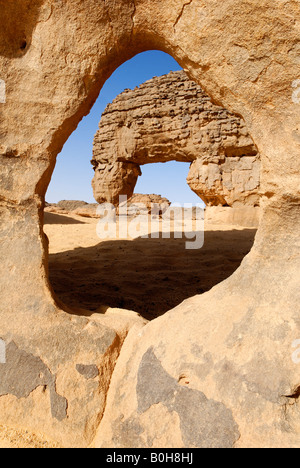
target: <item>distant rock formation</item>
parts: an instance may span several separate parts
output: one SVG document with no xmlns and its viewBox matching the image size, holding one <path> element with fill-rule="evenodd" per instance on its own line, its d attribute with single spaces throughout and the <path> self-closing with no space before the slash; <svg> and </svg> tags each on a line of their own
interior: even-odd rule
<svg viewBox="0 0 300 468">
<path fill-rule="evenodd" d="M 159 215 L 165 212 L 172 203 L 167 199 L 155 194 L 134 194 L 131 198 L 125 202 L 127 205 L 127 212 L 128 216 L 135 216 L 139 214 L 148 214 L 153 213 Z M 46 212 L 64 215 L 75 215 L 90 218 L 99 218 L 100 214 L 96 212 L 100 204 L 94 203 L 90 204 L 84 201 L 64 200 L 57 203 L 46 203 L 45 210 Z M 123 208 L 121 204 L 119 208 Z"/>
<path fill-rule="evenodd" d="M 141 214 L 143 215 L 148 214 L 153 214 L 158 215 L 162 214 L 170 207 L 171 203 L 167 198 L 164 198 L 159 195 L 151 194 L 134 194 L 128 201 L 119 205 L 120 212 L 123 207 L 124 209 L 124 204 L 127 203 L 127 212 L 128 216 L 135 216 Z"/>
<path fill-rule="evenodd" d="M 160 162 L 177 161 L 191 163 L 190 171 L 187 180 L 190 187 L 207 205 L 218 206 L 259 206 L 260 170 L 260 157 L 243 120 L 225 109 L 212 103 L 208 96 L 199 85 L 189 80 L 182 70 L 148 81 L 134 90 L 126 90 L 108 105 L 101 119 L 98 131 L 95 136 L 92 161 L 95 171 L 93 182 L 94 197 L 99 203 L 108 202 L 118 205 L 120 195 L 132 196 L 138 178 L 141 174 L 140 165 Z"/>
<path fill-rule="evenodd" d="M 98 203 L 90 204 L 86 203 L 88 202 L 73 200 L 64 200 L 55 204 L 51 204 L 47 203 L 45 209 L 46 213 L 47 212 L 65 215 L 75 215 L 90 218 L 94 218 L 98 217 L 97 212 Z"/>
</svg>

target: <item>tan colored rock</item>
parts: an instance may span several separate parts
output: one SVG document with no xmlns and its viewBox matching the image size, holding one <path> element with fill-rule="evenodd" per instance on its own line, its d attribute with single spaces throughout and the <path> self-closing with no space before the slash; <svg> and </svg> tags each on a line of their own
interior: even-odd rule
<svg viewBox="0 0 300 468">
<path fill-rule="evenodd" d="M 239 157 L 227 157 L 223 162 L 213 163 L 203 164 L 200 158 L 193 162 L 187 178 L 187 181 L 191 189 L 209 206 L 222 206 L 241 207 L 245 206 L 254 207 L 259 206 L 260 202 L 259 190 L 260 186 L 260 174 L 261 164 L 258 156 L 247 156 Z"/>
<path fill-rule="evenodd" d="M 199 85 L 189 80 L 184 71 L 179 71 L 157 78 L 153 78 L 134 90 L 127 90 L 121 94 L 108 106 L 103 114 L 94 140 L 93 157 L 92 163 L 95 170 L 93 185 L 95 199 L 100 203 L 109 202 L 118 204 L 120 195 L 132 196 L 138 176 L 142 174 L 140 165 L 174 160 L 191 163 L 191 167 L 187 181 L 192 190 L 208 205 L 226 205 L 231 206 L 242 205 L 259 206 L 260 168 L 260 157 L 251 137 L 243 120 L 220 106 L 215 105 Z"/>
<path fill-rule="evenodd" d="M 300 3 L 294 0 L 226 0 L 222 1 L 146 0 L 103 2 L 92 0 L 66 2 L 50 0 L 0 0 L 0 39 L 1 100 L 0 107 L 0 254 L 1 262 L 0 291 L 0 337 L 9 347 L 9 360 L 1 366 L 0 424 L 44 434 L 61 445 L 84 446 L 89 444 L 97 431 L 97 445 L 122 446 L 178 446 L 182 440 L 183 446 L 298 447 L 300 434 L 299 415 L 299 367 L 297 344 L 300 337 L 299 321 L 300 143 L 299 71 Z M 182 65 L 189 77 L 202 86 L 214 102 L 243 117 L 261 156 L 261 191 L 263 212 L 254 247 L 233 276 L 204 295 L 190 299 L 174 311 L 133 333 L 122 352 L 122 343 L 132 324 L 114 330 L 112 317 L 100 317 L 100 321 L 66 312 L 54 299 L 48 280 L 47 261 L 47 241 L 43 231 L 44 198 L 58 155 L 69 136 L 92 107 L 104 82 L 118 66 L 140 52 L 154 49 L 167 51 Z M 97 366 L 102 377 L 95 381 L 86 380 L 76 369 L 77 365 Z M 21 356 L 26 356 L 27 368 L 19 365 Z M 187 386 L 179 392 L 178 381 Z"/>
<path fill-rule="evenodd" d="M 97 168 L 95 175 L 92 182 L 94 194 L 94 198 L 101 204 L 107 202 L 118 206 L 120 195 L 126 195 L 130 198 L 133 194 L 134 188 L 141 173 L 139 166 L 135 164 L 129 163 L 117 162 L 114 164 L 107 164 L 109 165 L 100 164 Z"/>
</svg>

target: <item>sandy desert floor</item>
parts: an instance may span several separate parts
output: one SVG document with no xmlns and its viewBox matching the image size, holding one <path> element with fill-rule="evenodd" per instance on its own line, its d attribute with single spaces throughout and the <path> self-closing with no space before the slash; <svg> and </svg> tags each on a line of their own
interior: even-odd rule
<svg viewBox="0 0 300 468">
<path fill-rule="evenodd" d="M 237 227 L 206 225 L 204 247 L 199 250 L 185 250 L 185 239 L 158 239 L 110 240 L 100 241 L 96 233 L 97 220 L 75 216 L 68 216 L 45 212 L 45 230 L 50 242 L 49 248 L 50 256 L 49 260 L 50 278 L 54 290 L 60 300 L 70 307 L 78 307 L 94 312 L 102 305 L 133 310 L 149 320 L 156 318 L 188 298 L 207 291 L 230 276 L 238 267 L 244 257 L 252 247 L 256 231 Z"/>
</svg>

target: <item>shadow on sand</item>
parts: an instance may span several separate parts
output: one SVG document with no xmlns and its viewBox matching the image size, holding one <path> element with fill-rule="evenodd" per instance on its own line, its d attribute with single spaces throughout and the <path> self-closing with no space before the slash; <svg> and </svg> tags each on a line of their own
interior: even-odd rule
<svg viewBox="0 0 300 468">
<path fill-rule="evenodd" d="M 44 215 L 44 224 L 46 225 L 61 224 L 65 225 L 80 224 L 86 224 L 83 222 L 75 219 L 71 217 L 66 216 L 49 212 L 45 212 Z"/>
<path fill-rule="evenodd" d="M 150 320 L 160 316 L 186 299 L 207 291 L 233 274 L 253 245 L 256 230 L 245 229 L 228 231 L 209 231 L 205 233 L 204 247 L 199 250 L 186 250 L 184 239 L 137 239 L 133 241 L 119 240 L 103 242 L 91 248 L 78 248 L 71 251 L 50 255 L 49 263 L 51 283 L 59 299 L 69 307 L 79 307 L 93 312 L 102 305 L 133 310 Z"/>
</svg>

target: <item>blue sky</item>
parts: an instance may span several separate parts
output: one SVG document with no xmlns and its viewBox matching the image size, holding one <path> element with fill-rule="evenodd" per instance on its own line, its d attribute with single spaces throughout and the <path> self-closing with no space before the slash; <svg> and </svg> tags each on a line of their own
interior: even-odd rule
<svg viewBox="0 0 300 468">
<path fill-rule="evenodd" d="M 46 197 L 46 201 L 54 203 L 64 199 L 81 200 L 94 203 L 91 181 L 94 173 L 91 165 L 93 140 L 102 114 L 108 103 L 112 102 L 115 97 L 127 88 L 132 89 L 155 76 L 160 76 L 181 69 L 178 63 L 169 55 L 159 51 L 149 51 L 138 55 L 118 68 L 104 85 L 98 98 L 89 115 L 83 119 L 76 130 L 67 141 L 62 151 L 58 156 L 56 165 Z M 168 198 L 172 202 L 200 204 L 200 199 L 191 191 L 186 182 L 189 167 L 187 163 L 170 162 L 166 164 L 151 164 L 142 166 L 143 175 L 139 178 L 135 193 L 155 193 Z"/>
</svg>

